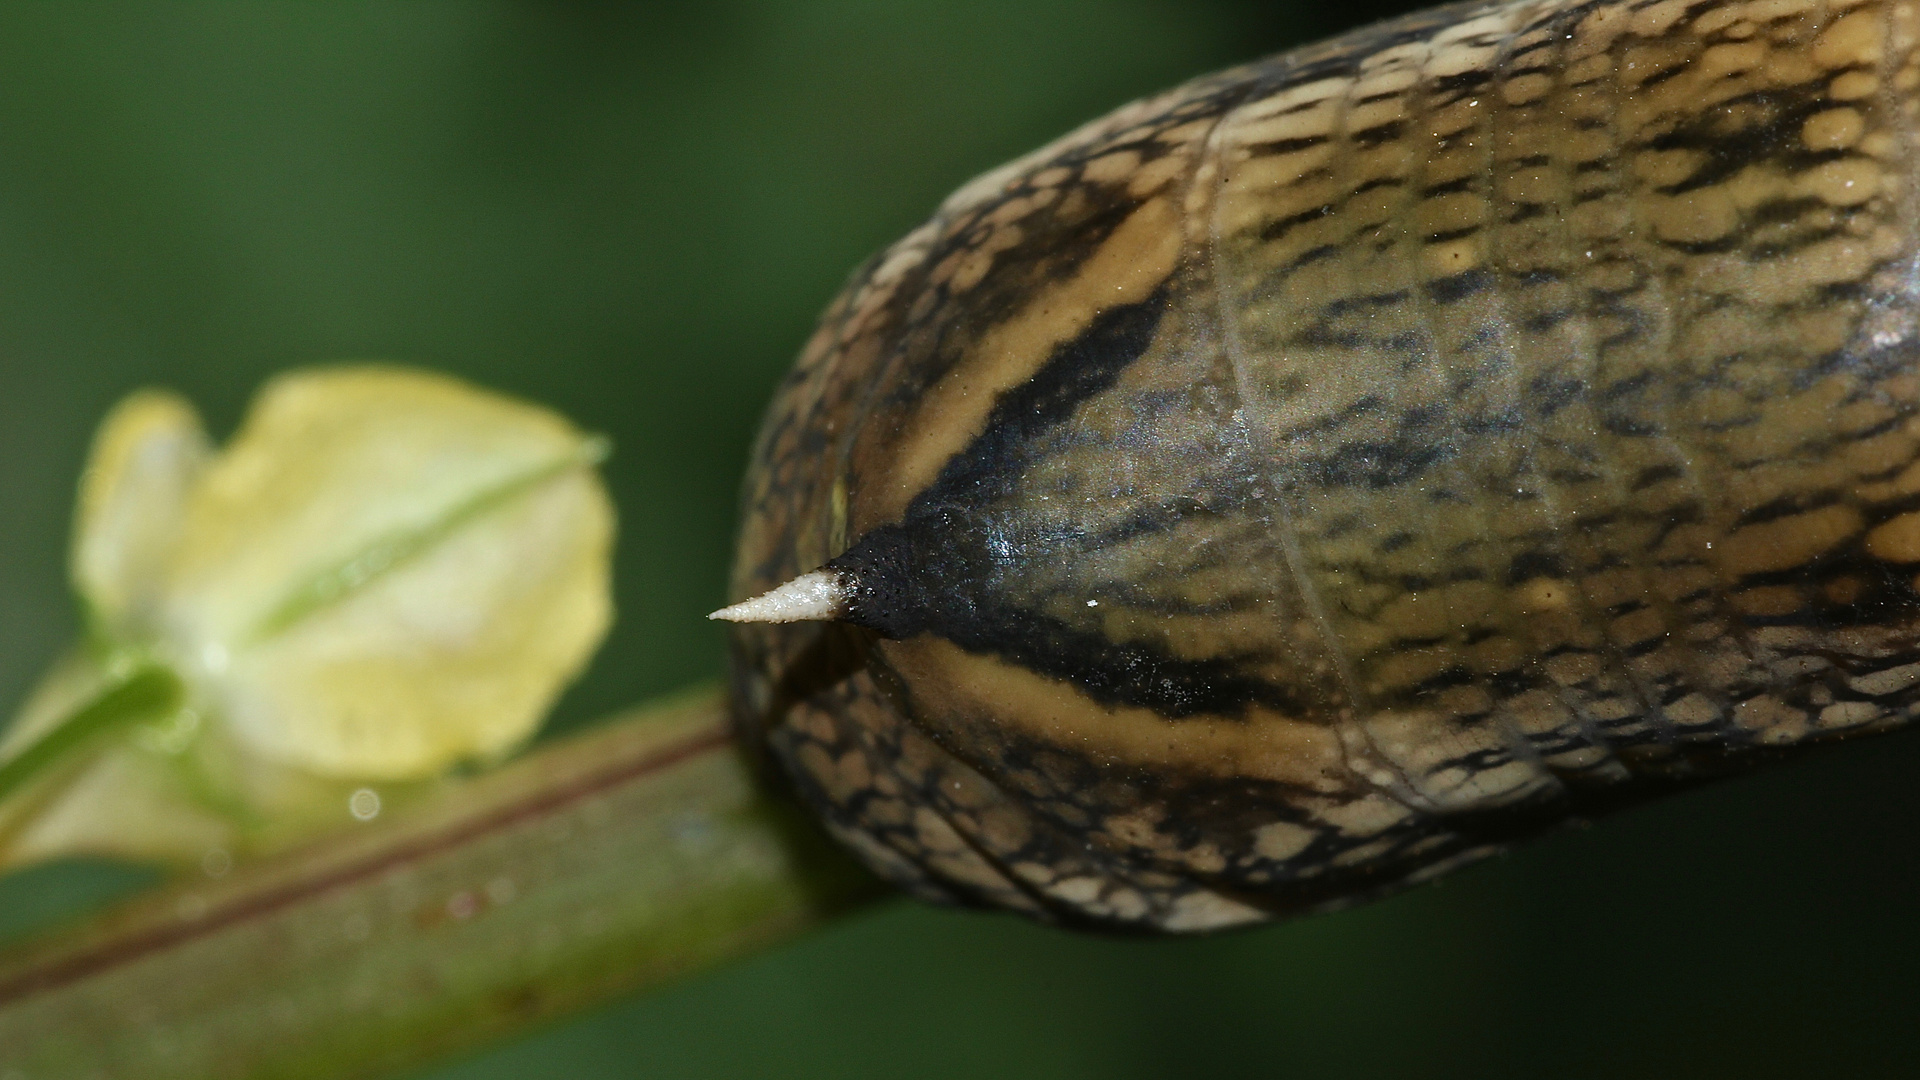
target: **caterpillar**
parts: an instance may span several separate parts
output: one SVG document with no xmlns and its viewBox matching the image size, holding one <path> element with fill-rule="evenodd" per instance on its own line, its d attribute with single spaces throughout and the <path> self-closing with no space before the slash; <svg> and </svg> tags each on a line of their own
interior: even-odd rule
<svg viewBox="0 0 1920 1080">
<path fill-rule="evenodd" d="M 1920 4 L 1902 0 L 1523 0 L 1444 6 L 1214 75 L 1125 107 L 962 187 L 920 227 L 855 272 L 779 390 L 752 455 L 730 606 L 737 723 L 834 834 L 884 876 L 922 897 L 1111 930 L 1199 932 L 1350 905 L 1419 883 L 1554 827 L 1828 743 L 1905 726 L 1920 705 Z"/>
</svg>

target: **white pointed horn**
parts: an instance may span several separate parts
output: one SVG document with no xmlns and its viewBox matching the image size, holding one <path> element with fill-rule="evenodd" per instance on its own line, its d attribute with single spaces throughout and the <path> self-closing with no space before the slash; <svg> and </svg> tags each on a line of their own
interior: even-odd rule
<svg viewBox="0 0 1920 1080">
<path fill-rule="evenodd" d="M 846 575 L 836 571 L 823 569 L 804 574 L 760 595 L 711 613 L 709 619 L 743 623 L 780 623 L 835 620 L 846 615 L 852 596 L 852 586 Z"/>
</svg>

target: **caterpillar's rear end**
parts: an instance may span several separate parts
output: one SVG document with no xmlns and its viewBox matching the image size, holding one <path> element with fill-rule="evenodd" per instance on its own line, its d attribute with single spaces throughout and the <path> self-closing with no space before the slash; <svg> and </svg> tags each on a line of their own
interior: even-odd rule
<svg viewBox="0 0 1920 1080">
<path fill-rule="evenodd" d="M 741 719 L 833 829 L 883 873 L 923 894 L 1102 926 L 1200 930 L 1348 903 L 1428 878 L 1554 823 L 1744 767 L 1790 748 L 1902 726 L 1920 705 L 1920 185 L 1920 5 L 1910 2 L 1516 3 L 1446 7 L 1222 74 L 1127 108 L 971 184 L 854 279 L 779 394 L 756 453 L 734 593 L 745 598 L 824 566 L 834 621 L 740 628 L 735 669 Z"/>
</svg>

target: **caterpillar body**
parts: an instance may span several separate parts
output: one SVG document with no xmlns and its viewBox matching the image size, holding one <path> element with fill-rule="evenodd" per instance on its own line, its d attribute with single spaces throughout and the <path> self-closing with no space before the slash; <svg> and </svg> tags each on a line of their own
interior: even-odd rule
<svg viewBox="0 0 1920 1080">
<path fill-rule="evenodd" d="M 1115 929 L 1206 930 L 1350 904 L 1431 878 L 1541 830 L 1833 740 L 1901 727 L 1920 707 L 1920 4 L 1907 0 L 1527 0 L 1441 7 L 1216 75 L 1124 108 L 971 183 L 854 276 L 779 391 L 753 456 L 732 595 L 738 721 L 835 833 L 881 873 L 922 896 Z"/>
</svg>

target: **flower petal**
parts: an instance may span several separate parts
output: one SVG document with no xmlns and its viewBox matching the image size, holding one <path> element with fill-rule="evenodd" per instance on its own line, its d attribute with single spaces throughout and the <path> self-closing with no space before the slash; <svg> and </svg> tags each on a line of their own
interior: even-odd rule
<svg viewBox="0 0 1920 1080">
<path fill-rule="evenodd" d="M 95 634 L 122 644 L 150 630 L 163 571 L 176 542 L 189 491 L 211 453 L 208 439 L 191 405 L 177 395 L 144 389 L 116 404 L 98 429 L 80 486 L 70 570 Z"/>
<path fill-rule="evenodd" d="M 191 865 L 209 850 L 233 850 L 238 834 L 233 822 L 196 803 L 181 785 L 178 773 L 168 762 L 129 746 L 115 745 L 70 769 L 54 784 L 0 809 L 0 867 L 11 868 L 56 858 L 84 855 Z"/>
<path fill-rule="evenodd" d="M 0 870 L 59 856 L 94 855 L 191 863 L 209 848 L 229 844 L 234 825 L 190 797 L 170 763 L 125 742 L 106 745 L 100 752 L 61 762 L 0 805 Z M 60 658 L 26 699 L 0 743 L 0 761 L 12 758 L 114 682 L 97 649 L 75 648 Z"/>
<path fill-rule="evenodd" d="M 528 737 L 560 689 L 588 658 L 610 622 L 611 505 L 591 467 L 598 448 L 557 415 L 439 376 L 388 368 L 339 368 L 284 375 L 265 388 L 233 444 L 209 467 L 189 509 L 166 596 L 170 649 L 238 739 L 268 758 L 326 775 L 400 780 L 429 775 L 463 759 L 501 755 Z"/>
</svg>

